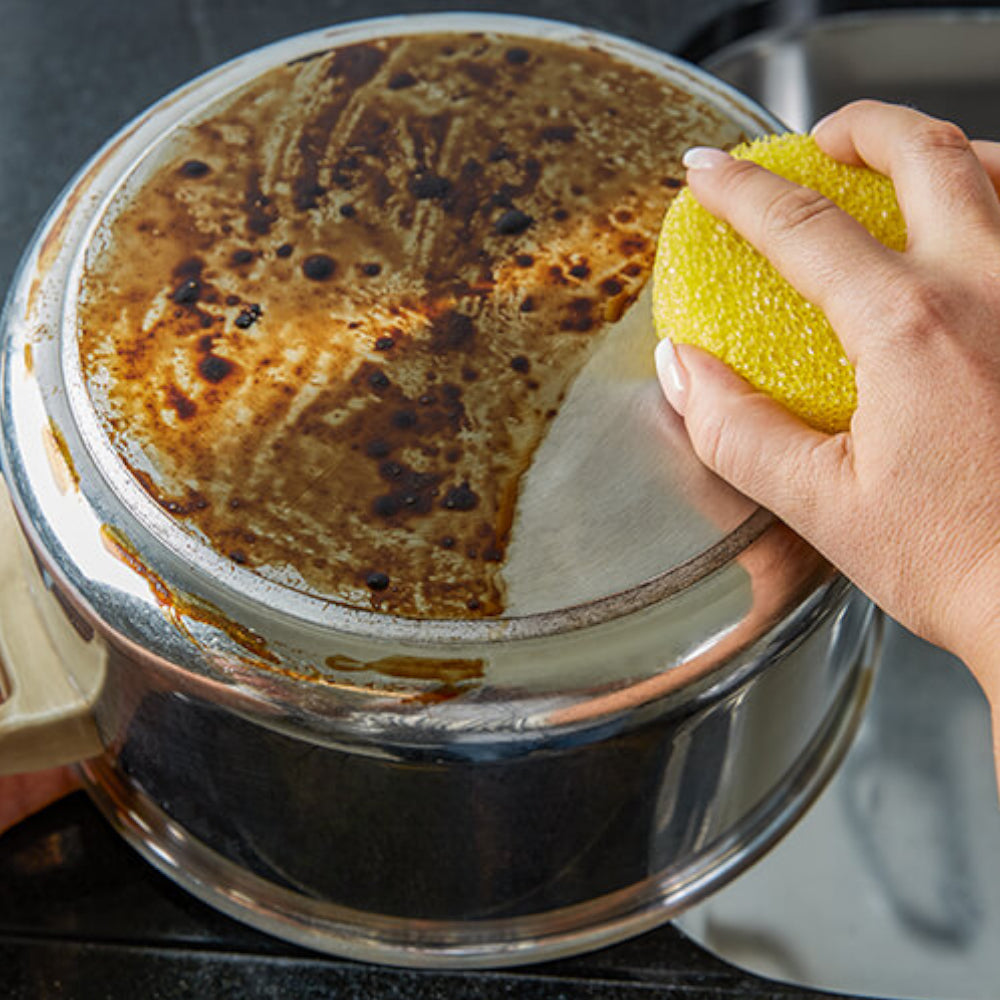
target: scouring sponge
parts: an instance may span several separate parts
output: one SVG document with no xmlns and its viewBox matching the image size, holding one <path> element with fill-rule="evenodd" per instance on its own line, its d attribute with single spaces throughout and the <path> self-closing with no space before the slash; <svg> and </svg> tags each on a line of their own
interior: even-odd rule
<svg viewBox="0 0 1000 1000">
<path fill-rule="evenodd" d="M 655 324 L 659 336 L 701 347 L 720 358 L 757 388 L 770 395 L 818 429 L 836 433 L 848 427 L 857 402 L 854 371 L 824 314 L 798 294 L 767 260 L 729 227 L 702 208 L 686 189 L 673 202 L 664 219 L 654 268 L 653 303 Z M 733 156 L 753 161 L 794 182 L 823 194 L 859 221 L 886 246 L 901 252 L 906 244 L 906 228 L 889 179 L 869 169 L 842 164 L 825 154 L 810 136 L 788 134 L 759 139 L 731 150 Z"/>
</svg>

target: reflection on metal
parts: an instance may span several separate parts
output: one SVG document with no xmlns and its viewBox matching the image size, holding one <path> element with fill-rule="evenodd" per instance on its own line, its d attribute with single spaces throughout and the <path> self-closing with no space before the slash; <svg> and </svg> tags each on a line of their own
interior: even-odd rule
<svg viewBox="0 0 1000 1000">
<path fill-rule="evenodd" d="M 736 882 L 688 912 L 677 922 L 688 934 L 721 957 L 752 972 L 814 988 L 912 1000 L 993 1000 L 1000 995 L 1000 816 L 997 808 L 987 705 L 970 675 L 951 657 L 890 623 L 869 715 L 841 771 L 816 807 L 776 850 Z M 707 59 L 708 68 L 763 103 L 792 129 L 802 130 L 845 101 L 862 96 L 904 101 L 956 121 L 973 135 L 1000 139 L 1000 77 L 996 72 L 996 54 L 1000 49 L 1000 11 L 854 15 L 764 29 Z"/>
</svg>

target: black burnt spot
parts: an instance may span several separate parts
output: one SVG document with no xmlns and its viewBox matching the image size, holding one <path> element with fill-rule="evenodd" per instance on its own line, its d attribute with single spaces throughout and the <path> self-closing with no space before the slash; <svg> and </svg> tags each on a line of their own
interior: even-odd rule
<svg viewBox="0 0 1000 1000">
<path fill-rule="evenodd" d="M 572 142 L 576 136 L 576 127 L 572 125 L 554 125 L 543 128 L 540 133 L 540 137 L 543 141 L 550 142 Z"/>
<path fill-rule="evenodd" d="M 554 211 L 552 216 L 555 221 L 564 221 L 569 218 L 570 214 L 568 210 L 564 208 L 559 208 Z"/>
<path fill-rule="evenodd" d="M 305 258 L 302 264 L 302 271 L 306 278 L 315 281 L 325 281 L 332 276 L 336 268 L 336 262 L 329 256 L 325 254 L 312 254 Z"/>
<path fill-rule="evenodd" d="M 241 329 L 247 329 L 255 323 L 259 319 L 262 314 L 262 310 L 259 304 L 254 303 L 244 308 L 235 319 L 235 325 Z"/>
<path fill-rule="evenodd" d="M 285 243 L 276 248 L 276 255 L 280 258 L 287 258 L 291 256 L 294 251 L 293 245 L 289 243 Z"/>
<path fill-rule="evenodd" d="M 634 221 L 634 216 L 632 212 L 626 209 L 621 209 L 615 212 L 615 218 L 619 223 L 626 224 L 630 223 Z"/>
<path fill-rule="evenodd" d="M 584 263 L 579 263 L 569 268 L 569 274 L 574 277 L 580 279 L 586 279 L 591 273 L 589 266 Z"/>
<path fill-rule="evenodd" d="M 394 90 L 400 90 L 409 88 L 413 86 L 417 83 L 417 78 L 411 73 L 407 71 L 402 71 L 393 75 L 388 82 L 389 89 Z"/>
<path fill-rule="evenodd" d="M 663 178 L 662 182 L 663 186 L 669 189 L 680 189 L 683 185 L 683 180 L 670 176 Z"/>
<path fill-rule="evenodd" d="M 248 560 L 245 551 L 238 549 L 229 551 L 228 556 L 230 560 L 240 565 L 246 564 Z"/>
<path fill-rule="evenodd" d="M 509 64 L 518 66 L 526 64 L 531 59 L 531 53 L 526 49 L 522 47 L 511 47 L 505 53 L 505 59 Z"/>
<path fill-rule="evenodd" d="M 166 390 L 166 396 L 168 404 L 174 411 L 180 420 L 187 420 L 193 418 L 197 412 L 197 405 L 185 395 L 175 385 L 169 385 Z"/>
<path fill-rule="evenodd" d="M 617 295 L 622 291 L 623 287 L 620 281 L 614 278 L 606 278 L 601 284 L 602 291 L 609 295 Z"/>
<path fill-rule="evenodd" d="M 502 214 L 495 223 L 495 231 L 502 235 L 516 235 L 524 232 L 531 226 L 534 220 L 529 214 L 517 209 L 509 209 Z"/>
<path fill-rule="evenodd" d="M 472 318 L 456 311 L 451 310 L 434 319 L 431 326 L 431 350 L 438 354 L 457 351 L 468 351 L 472 349 L 474 343 L 476 331 Z"/>
<path fill-rule="evenodd" d="M 381 370 L 377 370 L 368 375 L 368 383 L 374 389 L 380 391 L 387 389 L 390 385 L 390 380 L 386 374 Z"/>
<path fill-rule="evenodd" d="M 191 159 L 184 162 L 179 169 L 179 173 L 185 177 L 193 179 L 199 179 L 204 177 L 211 172 L 210 166 L 205 162 L 195 159 Z"/>
<path fill-rule="evenodd" d="M 245 248 L 239 248 L 232 253 L 231 260 L 234 265 L 244 265 L 249 263 L 253 260 L 255 255 L 253 251 Z"/>
<path fill-rule="evenodd" d="M 635 234 L 624 237 L 621 241 L 619 245 L 622 252 L 626 255 L 632 255 L 642 253 L 646 251 L 648 247 L 648 242 L 646 238 L 638 234 Z"/>
<path fill-rule="evenodd" d="M 532 313 L 535 309 L 535 302 L 532 296 L 526 296 L 519 305 L 519 311 L 523 313 Z"/>
<path fill-rule="evenodd" d="M 221 382 L 233 372 L 235 365 L 227 359 L 214 354 L 208 354 L 198 362 L 198 372 L 206 381 L 216 384 Z"/>
<path fill-rule="evenodd" d="M 389 586 L 390 582 L 390 578 L 386 573 L 379 571 L 368 572 L 365 578 L 366 585 L 372 590 L 377 592 L 386 590 Z"/>
<path fill-rule="evenodd" d="M 516 355 L 511 359 L 510 364 L 511 369 L 522 374 L 529 372 L 531 367 L 529 359 L 524 355 Z"/>
<path fill-rule="evenodd" d="M 385 53 L 373 45 L 361 43 L 336 50 L 328 71 L 329 77 L 342 80 L 354 89 L 370 81 L 379 70 L 385 59 Z"/>
<path fill-rule="evenodd" d="M 515 258 L 515 263 L 520 267 L 526 268 L 532 266 L 534 262 L 534 258 L 529 254 L 518 254 Z"/>
<path fill-rule="evenodd" d="M 171 294 L 172 301 L 181 305 L 191 305 L 198 301 L 200 296 L 202 287 L 200 282 L 194 278 L 190 278 L 183 281 Z"/>
<path fill-rule="evenodd" d="M 488 162 L 499 162 L 512 158 L 512 151 L 505 144 L 501 143 L 493 147 L 488 154 Z"/>
<path fill-rule="evenodd" d="M 372 505 L 373 512 L 379 517 L 388 519 L 427 514 L 432 510 L 434 501 L 442 477 L 432 473 L 420 472 L 401 464 L 398 471 L 390 480 L 393 487 L 390 491 L 375 498 Z"/>
<path fill-rule="evenodd" d="M 365 276 L 373 277 L 379 275 L 381 272 L 382 268 L 380 264 L 375 262 L 361 264 L 360 269 Z"/>
<path fill-rule="evenodd" d="M 154 499 L 167 512 L 177 516 L 187 516 L 205 510 L 208 506 L 208 502 L 201 493 L 193 490 L 184 501 L 159 497 L 154 494 Z"/>
<path fill-rule="evenodd" d="M 416 427 L 418 420 L 416 412 L 409 408 L 401 408 L 392 413 L 391 422 L 394 427 L 400 430 L 408 430 Z"/>
<path fill-rule="evenodd" d="M 410 193 L 418 200 L 441 199 L 447 196 L 453 187 L 448 179 L 431 172 L 425 171 L 415 175 L 410 179 L 409 186 Z"/>
<path fill-rule="evenodd" d="M 469 511 L 475 509 L 479 503 L 479 497 L 471 488 L 467 481 L 463 481 L 460 485 L 449 488 L 441 502 L 442 507 L 449 510 L 462 511 Z"/>
<path fill-rule="evenodd" d="M 356 216 L 357 210 L 353 204 L 349 203 L 342 204 L 338 210 L 341 216 L 345 218 L 352 218 Z"/>
<path fill-rule="evenodd" d="M 383 352 L 391 350 L 395 344 L 394 338 L 390 336 L 383 336 L 376 339 L 374 346 L 376 351 Z"/>
<path fill-rule="evenodd" d="M 379 438 L 374 438 L 365 443 L 365 454 L 369 457 L 376 459 L 384 459 L 391 453 L 392 447 L 390 443 L 383 439 Z"/>
</svg>

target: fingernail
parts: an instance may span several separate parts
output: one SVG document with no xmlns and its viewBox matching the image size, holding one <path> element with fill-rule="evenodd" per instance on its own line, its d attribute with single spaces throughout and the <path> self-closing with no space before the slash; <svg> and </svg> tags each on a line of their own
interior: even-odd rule
<svg viewBox="0 0 1000 1000">
<path fill-rule="evenodd" d="M 700 146 L 688 149 L 681 160 L 685 167 L 692 170 L 713 169 L 721 166 L 730 161 L 731 157 L 726 151 L 713 147 L 704 147 Z"/>
<path fill-rule="evenodd" d="M 816 134 L 827 121 L 832 117 L 832 113 L 824 116 L 817 121 L 812 127 L 810 131 L 810 135 L 815 136 Z"/>
<path fill-rule="evenodd" d="M 679 415 L 683 416 L 686 408 L 688 388 L 688 375 L 678 357 L 673 344 L 669 338 L 662 338 L 656 347 L 654 356 L 657 375 L 668 402 Z"/>
</svg>

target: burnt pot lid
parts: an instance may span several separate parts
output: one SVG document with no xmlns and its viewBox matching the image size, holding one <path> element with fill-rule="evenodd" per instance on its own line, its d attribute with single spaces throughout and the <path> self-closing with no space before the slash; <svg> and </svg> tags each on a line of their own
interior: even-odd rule
<svg viewBox="0 0 1000 1000">
<path fill-rule="evenodd" d="M 292 39 L 221 68 L 158 105 L 105 148 L 76 180 L 30 251 L 8 308 L 4 392 L 7 473 L 30 533 L 80 600 L 132 641 L 175 662 L 197 632 L 222 632 L 207 658 L 218 666 L 227 644 L 273 667 L 299 657 L 299 676 L 358 669 L 368 661 L 354 647 L 317 659 L 302 652 L 308 638 L 330 634 L 425 643 L 538 637 L 618 620 L 692 588 L 745 552 L 771 521 L 700 466 L 655 383 L 647 285 L 662 215 L 681 183 L 680 156 L 692 144 L 727 145 L 778 124 L 699 72 L 649 50 L 581 29 L 518 18 L 438 16 L 375 22 Z M 162 643 L 162 617 L 186 620 L 184 634 Z M 143 611 L 116 612 L 124 578 Z M 792 599 L 812 570 L 792 572 Z"/>
</svg>

